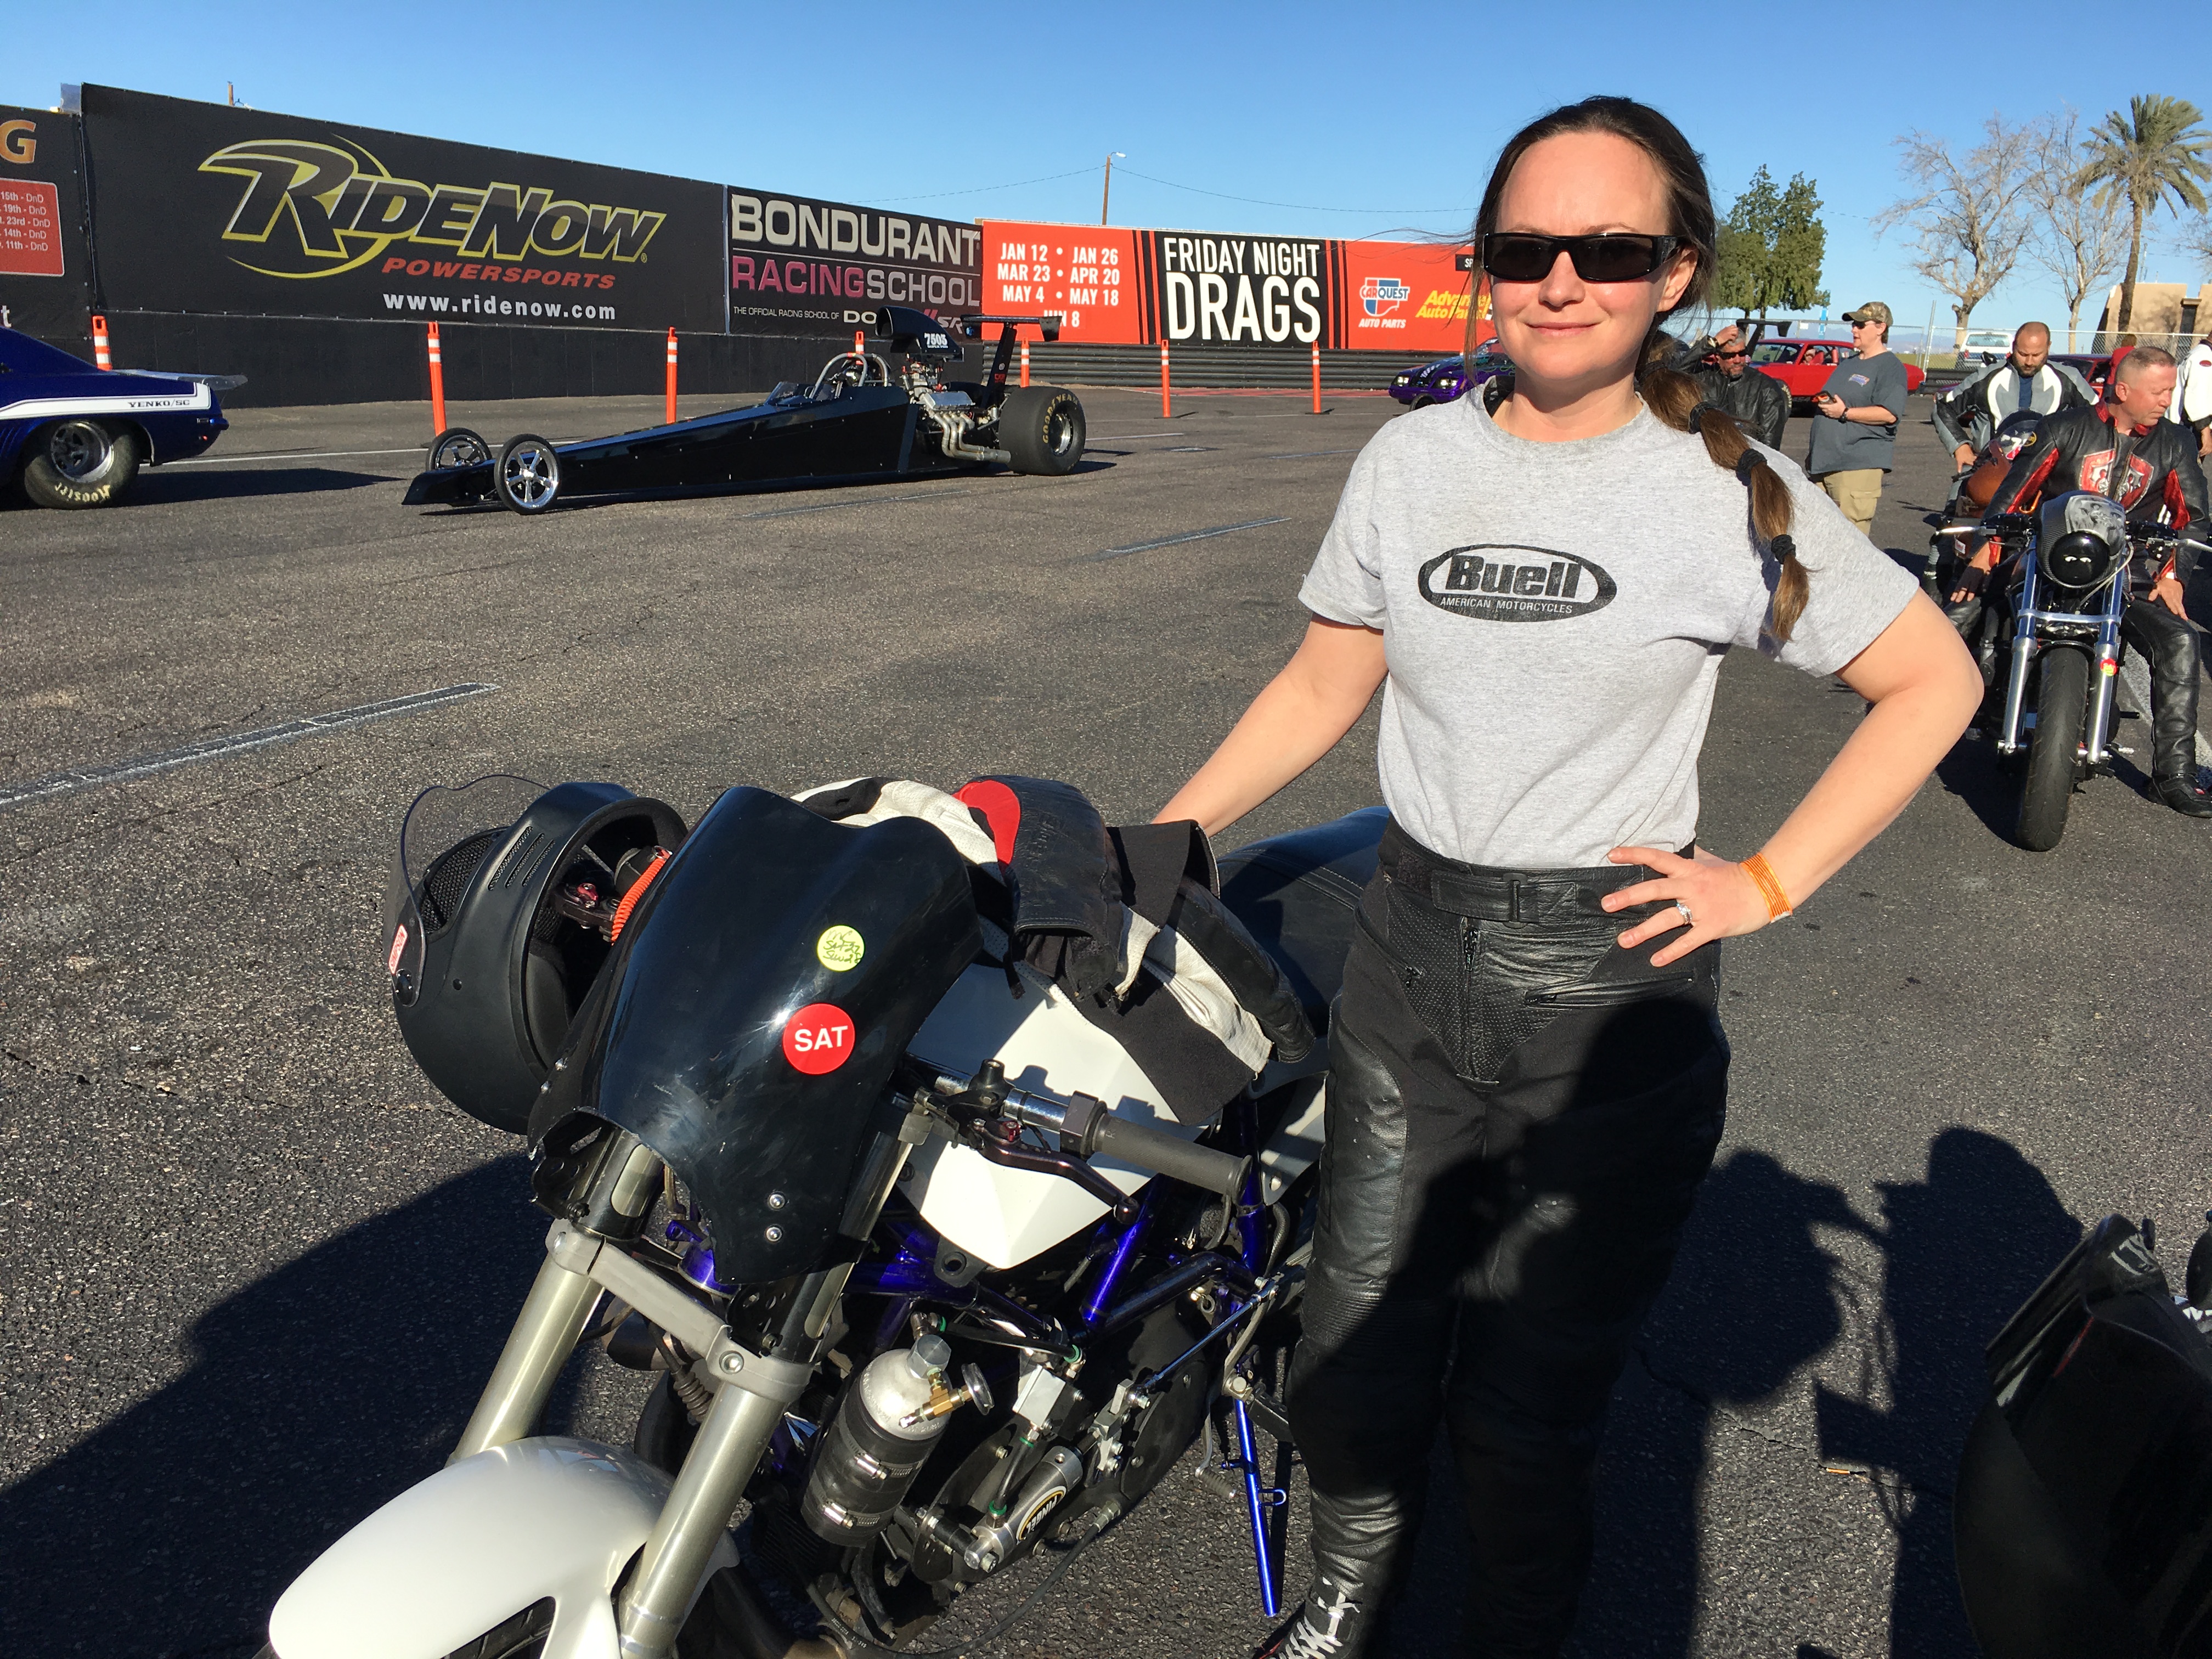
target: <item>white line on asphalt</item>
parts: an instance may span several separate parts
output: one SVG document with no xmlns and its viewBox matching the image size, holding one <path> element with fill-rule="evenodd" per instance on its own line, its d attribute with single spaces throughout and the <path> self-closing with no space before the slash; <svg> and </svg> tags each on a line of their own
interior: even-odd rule
<svg viewBox="0 0 2212 1659">
<path fill-rule="evenodd" d="M 104 766 L 69 769 L 15 785 L 0 786 L 0 811 L 33 801 L 52 799 L 98 786 L 134 779 L 313 734 L 424 710 L 497 691 L 496 684 L 468 683 L 289 720 L 276 726 L 211 739 Z"/>
<path fill-rule="evenodd" d="M 1289 521 L 1287 516 L 1279 516 L 1183 532 L 1139 544 L 1114 548 L 1080 556 L 1071 562 L 1101 562 L 1169 546 Z"/>
<path fill-rule="evenodd" d="M 380 449 L 349 452 L 284 452 L 242 455 L 222 455 L 167 463 L 167 466 L 179 467 L 213 465 L 232 465 L 255 462 L 425 453 L 424 446 L 414 446 L 401 449 Z"/>
<path fill-rule="evenodd" d="M 1279 459 L 1310 458 L 1358 453 L 1358 447 L 1310 452 L 1297 452 L 1267 455 L 1264 459 Z"/>
<path fill-rule="evenodd" d="M 1086 434 L 1086 441 L 1113 441 L 1188 435 L 1181 431 L 1163 431 L 1133 434 Z"/>
</svg>

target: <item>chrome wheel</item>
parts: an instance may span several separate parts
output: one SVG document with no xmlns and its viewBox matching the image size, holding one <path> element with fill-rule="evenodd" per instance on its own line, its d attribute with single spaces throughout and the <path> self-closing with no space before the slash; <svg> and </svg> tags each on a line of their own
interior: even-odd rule
<svg viewBox="0 0 2212 1659">
<path fill-rule="evenodd" d="M 87 483 L 97 477 L 107 465 L 113 446 L 103 428 L 88 421 L 66 422 L 53 429 L 47 441 L 47 458 L 54 470 L 73 483 Z"/>
<path fill-rule="evenodd" d="M 496 469 L 497 489 L 504 505 L 525 515 L 542 512 L 552 506 L 560 488 L 560 468 L 558 457 L 551 442 L 531 434 L 512 439 L 501 453 Z"/>
<path fill-rule="evenodd" d="M 467 428 L 450 428 L 435 437 L 429 451 L 428 464 L 431 471 L 476 465 L 490 461 L 493 457 L 488 444 L 477 433 Z"/>
</svg>

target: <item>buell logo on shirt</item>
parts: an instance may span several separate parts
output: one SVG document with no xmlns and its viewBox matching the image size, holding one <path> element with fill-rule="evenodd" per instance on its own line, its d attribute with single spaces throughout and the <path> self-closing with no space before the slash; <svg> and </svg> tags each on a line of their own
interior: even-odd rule
<svg viewBox="0 0 2212 1659">
<path fill-rule="evenodd" d="M 1617 585 L 1607 573 L 1590 561 L 1555 550 L 1516 545 L 1478 544 L 1451 549 L 1424 562 L 1416 578 L 1422 598 L 1439 609 L 1474 619 L 1513 623 L 1555 621 L 1585 615 L 1602 608 L 1616 597 Z"/>
</svg>

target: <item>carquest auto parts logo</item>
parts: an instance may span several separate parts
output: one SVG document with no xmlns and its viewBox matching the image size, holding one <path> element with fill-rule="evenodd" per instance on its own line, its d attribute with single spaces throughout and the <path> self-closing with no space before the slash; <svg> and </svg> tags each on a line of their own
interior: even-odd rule
<svg viewBox="0 0 2212 1659">
<path fill-rule="evenodd" d="M 641 261 L 666 215 L 638 208 L 556 198 L 550 188 L 495 181 L 471 185 L 424 183 L 395 176 L 364 148 L 295 140 L 258 140 L 228 145 L 202 161 L 198 172 L 236 175 L 248 181 L 222 234 L 225 242 L 251 244 L 260 251 L 251 258 L 232 254 L 233 262 L 262 275 L 289 279 L 324 278 L 375 264 L 381 271 L 430 274 L 426 260 L 410 250 L 452 249 L 453 270 L 434 271 L 470 280 L 534 256 L 633 264 Z M 574 270 L 545 273 L 545 285 L 611 288 L 613 276 Z"/>
</svg>

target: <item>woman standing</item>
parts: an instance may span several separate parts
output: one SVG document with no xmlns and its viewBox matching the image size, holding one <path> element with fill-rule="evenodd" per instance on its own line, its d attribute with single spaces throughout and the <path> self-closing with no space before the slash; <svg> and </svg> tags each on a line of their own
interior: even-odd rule
<svg viewBox="0 0 2212 1659">
<path fill-rule="evenodd" d="M 1592 1467 L 1607 1398 L 1657 1291 L 1721 1132 L 1729 1050 L 1717 1020 L 1717 939 L 1754 932 L 1805 900 L 1894 817 L 1965 727 L 1982 694 L 1976 667 L 1939 610 L 1784 459 L 1752 445 L 1659 360 L 1658 320 L 1699 299 L 1711 270 L 1715 217 L 1697 155 L 1663 115 L 1626 99 L 1596 98 L 1541 117 L 1504 147 L 1476 222 L 1496 327 L 1517 373 L 1489 403 L 1476 396 L 1395 419 L 1361 453 L 1300 599 L 1314 616 L 1299 650 L 1163 814 L 1218 830 L 1261 804 L 1333 747 L 1383 684 L 1379 769 L 1391 816 L 1335 1012 L 1321 1209 L 1288 1411 L 1311 1480 L 1315 1569 L 1304 1605 L 1260 1651 L 1296 1659 L 1383 1653 L 1376 1626 L 1418 1529 L 1421 1473 L 1440 1413 L 1448 1419 L 1470 1524 L 1466 1651 L 1484 1656 L 1554 1655 L 1567 1637 L 1590 1551 Z M 1722 654 L 1752 646 L 1816 676 L 1838 674 L 1873 707 L 1820 781 L 1757 854 L 1736 864 L 1695 847 L 1698 759 Z"/>
</svg>

